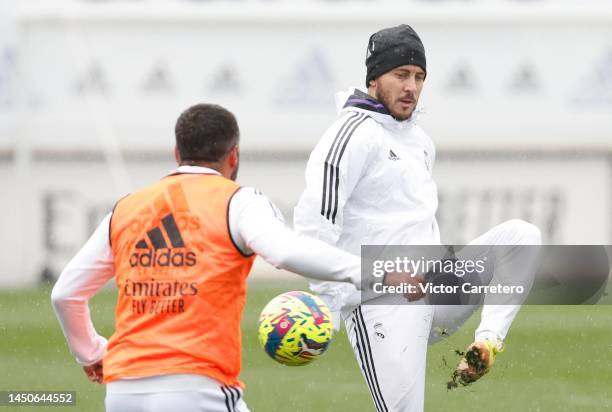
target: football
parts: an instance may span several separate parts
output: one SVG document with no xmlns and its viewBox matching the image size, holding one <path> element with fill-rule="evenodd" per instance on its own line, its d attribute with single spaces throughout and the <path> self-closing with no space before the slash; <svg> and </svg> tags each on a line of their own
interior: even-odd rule
<svg viewBox="0 0 612 412">
<path fill-rule="evenodd" d="M 314 295 L 300 291 L 292 291 L 281 294 L 270 301 L 264 308 L 259 317 L 258 334 L 260 343 L 264 350 L 271 358 L 284 365 L 293 366 L 305 365 L 320 357 L 327 349 L 332 339 L 333 329 L 330 311 L 323 301 Z"/>
</svg>

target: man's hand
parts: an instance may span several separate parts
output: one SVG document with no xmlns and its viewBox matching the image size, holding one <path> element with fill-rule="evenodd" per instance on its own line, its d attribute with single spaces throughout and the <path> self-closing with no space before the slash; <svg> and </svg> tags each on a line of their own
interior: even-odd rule
<svg viewBox="0 0 612 412">
<path fill-rule="evenodd" d="M 84 365 L 83 369 L 87 376 L 90 381 L 99 383 L 103 383 L 103 367 L 102 360 L 101 360 L 91 365 L 85 366 Z"/>
<path fill-rule="evenodd" d="M 425 295 L 423 288 L 425 284 L 423 276 L 406 273 L 393 272 L 389 272 L 385 274 L 383 281 L 383 285 L 388 286 L 400 286 L 403 284 L 414 285 L 411 289 L 413 293 L 405 293 L 404 296 L 408 301 L 415 301 L 423 298 Z"/>
</svg>

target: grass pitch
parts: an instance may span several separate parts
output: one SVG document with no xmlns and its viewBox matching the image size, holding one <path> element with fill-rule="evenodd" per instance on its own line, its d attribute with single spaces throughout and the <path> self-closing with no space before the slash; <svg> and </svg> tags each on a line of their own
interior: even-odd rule
<svg viewBox="0 0 612 412">
<path fill-rule="evenodd" d="M 455 349 L 464 349 L 471 341 L 479 316 L 475 316 L 456 334 L 444 342 L 431 346 L 429 350 L 426 390 L 426 411 L 601 411 L 612 410 L 612 306 L 529 306 L 522 309 L 510 331 L 506 351 L 498 356 L 496 364 L 488 375 L 471 387 L 447 391 L 446 384 L 458 358 L 454 353 Z M 307 290 L 304 283 L 259 281 L 250 285 L 243 323 L 243 366 L 242 379 L 247 385 L 245 398 L 253 412 L 288 411 L 374 411 L 374 407 L 344 332 L 337 334 L 327 354 L 315 363 L 302 367 L 286 367 L 275 363 L 261 349 L 257 340 L 256 326 L 259 312 L 270 299 L 279 293 L 295 289 Z M 48 287 L 28 291 L 0 292 L 0 390 L 72 390 L 77 392 L 77 406 L 67 410 L 90 411 L 103 411 L 104 387 L 90 382 L 68 352 L 62 333 L 51 309 Z M 102 335 L 109 336 L 113 331 L 114 290 L 104 290 L 90 304 L 95 326 Z M 13 408 L 0 405 L 0 412 L 11 410 L 58 410 L 50 407 Z"/>
</svg>

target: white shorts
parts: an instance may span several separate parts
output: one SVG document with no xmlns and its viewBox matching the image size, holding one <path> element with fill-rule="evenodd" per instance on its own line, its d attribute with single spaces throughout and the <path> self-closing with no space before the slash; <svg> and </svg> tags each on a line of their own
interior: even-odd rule
<svg viewBox="0 0 612 412">
<path fill-rule="evenodd" d="M 198 375 L 186 375 L 167 375 L 138 379 L 127 379 L 109 383 L 107 387 L 105 406 L 107 412 L 165 412 L 169 411 L 192 412 L 250 412 L 243 398 L 243 392 L 241 388 L 222 385 L 213 379 Z"/>
<path fill-rule="evenodd" d="M 433 314 L 433 306 L 421 305 L 362 305 L 345 317 L 345 321 L 348 337 L 371 394 L 377 412 L 398 411 L 406 411 L 422 412 L 424 405 L 424 392 L 426 365 L 426 355 Z"/>
</svg>

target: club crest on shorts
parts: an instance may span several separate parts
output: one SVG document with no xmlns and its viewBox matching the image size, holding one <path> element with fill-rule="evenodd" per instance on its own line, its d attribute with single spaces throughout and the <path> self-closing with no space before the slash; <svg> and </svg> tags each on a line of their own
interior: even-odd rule
<svg viewBox="0 0 612 412">
<path fill-rule="evenodd" d="M 429 154 L 426 150 L 423 150 L 424 158 L 424 162 L 425 166 L 428 171 L 431 171 L 431 158 Z"/>
<path fill-rule="evenodd" d="M 378 322 L 374 325 L 374 331 L 376 339 L 380 342 L 382 342 L 385 338 L 386 332 L 383 327 L 382 323 Z"/>
</svg>

